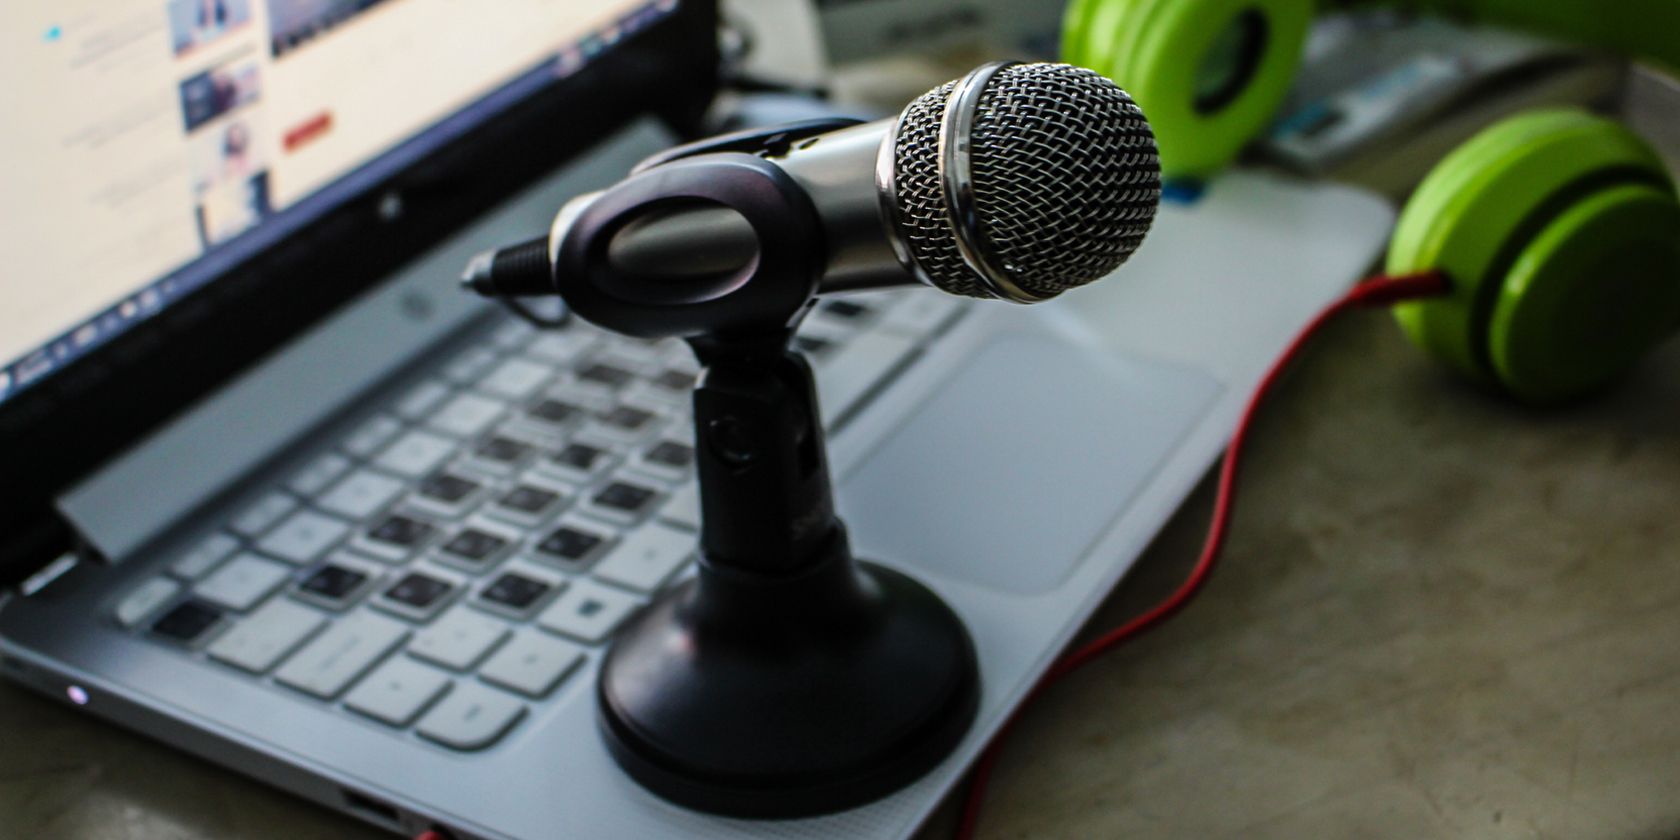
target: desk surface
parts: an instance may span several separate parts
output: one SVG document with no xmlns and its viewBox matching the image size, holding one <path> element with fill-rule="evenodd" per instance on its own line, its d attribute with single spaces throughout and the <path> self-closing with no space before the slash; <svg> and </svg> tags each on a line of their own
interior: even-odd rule
<svg viewBox="0 0 1680 840">
<path fill-rule="evenodd" d="M 1069 678 L 1036 705 L 1018 728 L 997 774 L 982 828 L 987 837 L 1673 837 L 1680 827 L 1680 579 L 1680 345 L 1672 344 L 1604 399 L 1557 413 L 1528 412 L 1459 385 L 1412 353 L 1384 314 L 1362 312 L 1333 327 L 1296 369 L 1258 425 L 1226 558 L 1201 598 L 1165 626 Z M 31 837 L 298 840 L 386 835 L 6 685 L 0 689 L 0 812 L 8 834 Z M 1092 622 L 1092 632 L 1135 614 L 1177 584 L 1198 547 L 1211 504 L 1211 482 L 1204 483 Z M 929 839 L 949 836 L 949 806 L 922 834 Z"/>
</svg>

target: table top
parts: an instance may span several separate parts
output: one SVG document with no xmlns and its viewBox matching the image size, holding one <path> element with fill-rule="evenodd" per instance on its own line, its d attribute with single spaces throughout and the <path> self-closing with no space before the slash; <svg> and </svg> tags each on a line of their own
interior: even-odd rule
<svg viewBox="0 0 1680 840">
<path fill-rule="evenodd" d="M 1027 711 L 1008 742 L 986 805 L 980 835 L 994 838 L 1673 837 L 1680 826 L 1680 517 L 1680 344 L 1671 342 L 1610 393 L 1570 408 L 1539 413 L 1456 381 L 1413 351 L 1384 313 L 1363 311 L 1332 325 L 1289 375 L 1255 427 L 1226 555 L 1202 595 L 1173 620 L 1067 678 Z M 0 684 L 0 809 L 7 833 L 27 837 L 309 840 L 389 835 L 6 684 Z M 1193 494 L 1089 624 L 1087 638 L 1142 611 L 1177 586 L 1195 557 L 1211 510 L 1210 479 Z M 950 836 L 956 803 L 948 801 L 918 836 L 924 840 Z"/>
</svg>

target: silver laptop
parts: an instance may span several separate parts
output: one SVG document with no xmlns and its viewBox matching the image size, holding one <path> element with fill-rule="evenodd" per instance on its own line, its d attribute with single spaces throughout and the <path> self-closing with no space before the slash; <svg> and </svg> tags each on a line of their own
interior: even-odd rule
<svg viewBox="0 0 1680 840">
<path fill-rule="evenodd" d="M 13 61 L 28 83 L 5 85 L 7 103 L 38 116 L 5 132 L 0 329 L 0 569 L 12 583 L 0 603 L 0 663 L 7 679 L 384 829 L 410 835 L 438 826 L 459 837 L 903 837 L 912 833 L 1217 456 L 1249 389 L 1292 331 L 1371 263 L 1393 217 L 1386 204 L 1352 190 L 1236 173 L 1168 201 L 1146 245 L 1119 275 L 1032 309 L 959 300 L 925 288 L 824 300 L 799 337 L 816 368 L 839 500 L 858 553 L 917 577 L 951 604 L 973 633 L 984 687 L 978 719 L 955 754 L 907 788 L 855 810 L 806 820 L 748 821 L 701 815 L 659 800 L 617 769 L 594 728 L 593 673 L 616 628 L 654 594 L 689 574 L 698 518 L 686 397 L 697 368 L 682 345 L 621 339 L 574 320 L 541 330 L 454 289 L 469 255 L 544 231 L 565 198 L 619 179 L 635 161 L 672 143 L 711 96 L 712 8 L 666 0 L 473 4 L 315 0 L 144 1 L 64 17 L 47 1 L 6 5 L 6 31 L 39 33 Z"/>
</svg>

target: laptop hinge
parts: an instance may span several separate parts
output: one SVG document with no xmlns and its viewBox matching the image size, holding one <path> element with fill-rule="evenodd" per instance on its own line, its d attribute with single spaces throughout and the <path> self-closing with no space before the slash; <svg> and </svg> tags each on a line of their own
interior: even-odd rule
<svg viewBox="0 0 1680 840">
<path fill-rule="evenodd" d="M 120 562 L 234 484 L 441 340 L 487 312 L 488 304 L 461 293 L 456 285 L 460 271 L 474 253 L 548 229 L 555 210 L 574 194 L 599 188 L 623 176 L 636 161 L 669 144 L 671 137 L 650 118 L 619 132 L 573 163 L 516 197 L 398 272 L 396 276 L 187 412 L 57 498 L 56 507 L 89 546 L 109 561 Z"/>
</svg>

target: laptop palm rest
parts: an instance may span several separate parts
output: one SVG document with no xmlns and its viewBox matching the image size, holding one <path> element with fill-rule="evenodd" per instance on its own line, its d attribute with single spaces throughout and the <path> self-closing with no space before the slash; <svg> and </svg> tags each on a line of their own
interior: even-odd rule
<svg viewBox="0 0 1680 840">
<path fill-rule="evenodd" d="M 1049 336 L 1015 334 L 990 340 L 930 397 L 912 419 L 869 453 L 841 484 L 839 504 L 861 556 L 1013 593 L 1034 594 L 1056 589 L 1206 412 L 1222 388 L 1209 376 L 1196 370 L 1088 350 Z"/>
</svg>

